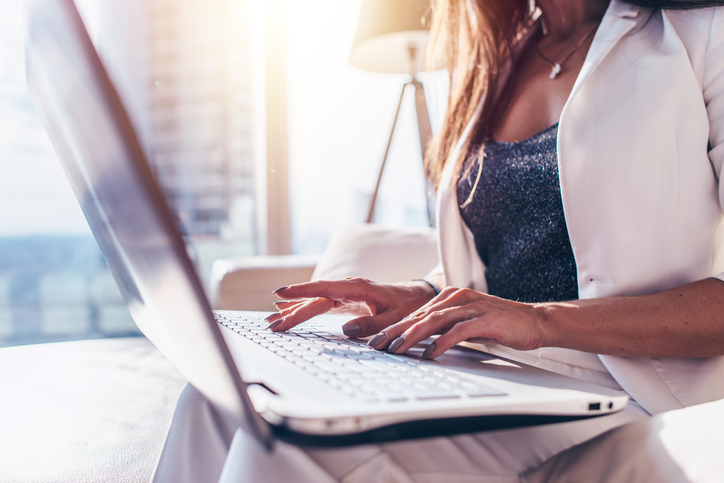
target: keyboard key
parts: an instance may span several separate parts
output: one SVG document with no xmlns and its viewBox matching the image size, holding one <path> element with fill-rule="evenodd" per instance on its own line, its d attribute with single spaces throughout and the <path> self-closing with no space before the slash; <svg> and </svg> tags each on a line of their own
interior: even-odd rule
<svg viewBox="0 0 724 483">
<path fill-rule="evenodd" d="M 505 395 L 502 391 L 492 388 L 473 379 L 431 363 L 374 350 L 363 343 L 326 332 L 320 324 L 305 323 L 289 332 L 277 333 L 268 330 L 266 322 L 260 319 L 230 316 L 226 317 L 216 316 L 219 324 L 270 350 L 320 380 L 329 384 L 347 395 L 365 403 L 384 402 L 400 402 L 412 399 L 419 401 L 468 397 L 479 397 Z"/>
<path fill-rule="evenodd" d="M 419 400 L 445 399 L 450 399 L 459 398 L 460 396 L 459 394 L 452 392 L 447 392 L 443 391 L 439 392 L 435 391 L 431 391 L 429 392 L 423 392 L 414 394 L 414 397 Z"/>
<path fill-rule="evenodd" d="M 328 362 L 315 362 L 316 365 L 327 372 L 334 374 L 343 373 L 350 373 L 355 371 L 348 369 L 343 365 L 335 364 Z"/>
<path fill-rule="evenodd" d="M 307 351 L 307 353 L 306 353 L 301 356 L 302 358 L 310 363 L 314 363 L 320 359 L 311 353 L 312 352 Z"/>
<path fill-rule="evenodd" d="M 461 390 L 469 397 L 476 397 L 499 396 L 504 396 L 508 394 L 503 391 L 501 391 L 492 387 L 484 385 L 480 385 L 474 386 L 467 384 L 462 384 Z"/>
<path fill-rule="evenodd" d="M 386 362 L 376 360 L 360 360 L 359 363 L 382 372 L 387 372 L 394 366 Z"/>
<path fill-rule="evenodd" d="M 402 394 L 382 391 L 378 391 L 373 393 L 374 396 L 379 399 L 386 402 L 405 402 L 408 398 Z"/>
</svg>

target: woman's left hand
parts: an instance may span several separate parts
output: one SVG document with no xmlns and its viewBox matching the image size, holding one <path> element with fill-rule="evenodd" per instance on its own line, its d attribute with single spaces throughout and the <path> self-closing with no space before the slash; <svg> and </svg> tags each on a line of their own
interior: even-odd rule
<svg viewBox="0 0 724 483">
<path fill-rule="evenodd" d="M 493 342 L 519 350 L 532 350 L 542 346 L 545 326 L 543 306 L 510 301 L 472 290 L 448 287 L 428 303 L 399 322 L 383 330 L 369 342 L 376 349 L 385 349 L 394 353 L 403 353 L 420 341 L 436 334 L 442 334 L 423 352 L 423 358 L 435 358 L 459 342 L 474 339 L 478 341 Z"/>
</svg>

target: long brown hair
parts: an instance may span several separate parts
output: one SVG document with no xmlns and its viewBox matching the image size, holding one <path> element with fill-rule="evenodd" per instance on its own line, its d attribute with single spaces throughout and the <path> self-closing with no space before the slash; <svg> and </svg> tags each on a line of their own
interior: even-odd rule
<svg viewBox="0 0 724 483">
<path fill-rule="evenodd" d="M 448 161 L 458 163 L 461 159 L 450 159 L 458 141 L 472 117 L 481 98 L 485 98 L 476 129 L 476 139 L 485 139 L 491 134 L 487 131 L 494 111 L 494 95 L 485 96 L 485 92 L 495 92 L 499 87 L 501 69 L 510 54 L 516 39 L 529 22 L 535 9 L 535 0 L 432 0 L 431 41 L 428 51 L 428 65 L 444 65 L 448 73 L 450 86 L 447 107 L 441 128 L 432 139 L 426 151 L 425 160 L 427 173 L 437 188 L 443 169 Z M 654 9 L 690 9 L 724 5 L 724 0 L 622 0 L 626 3 Z M 467 153 L 472 136 L 468 136 L 466 145 L 462 145 L 461 154 Z"/>
</svg>

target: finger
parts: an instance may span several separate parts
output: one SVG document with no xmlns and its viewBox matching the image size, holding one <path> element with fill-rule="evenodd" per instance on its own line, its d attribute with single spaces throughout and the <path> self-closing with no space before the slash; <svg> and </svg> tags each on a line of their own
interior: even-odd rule
<svg viewBox="0 0 724 483">
<path fill-rule="evenodd" d="M 388 349 L 392 342 L 398 339 L 401 334 L 408 328 L 415 323 L 415 319 L 408 316 L 398 322 L 393 324 L 382 330 L 368 342 L 368 346 L 378 350 L 383 350 Z"/>
<path fill-rule="evenodd" d="M 422 319 L 417 321 L 411 325 L 390 344 L 388 351 L 395 353 L 403 353 L 419 342 L 431 336 L 441 332 L 446 332 L 456 324 L 474 317 L 469 308 L 464 306 L 460 307 L 452 307 L 440 310 L 435 310 Z"/>
<path fill-rule="evenodd" d="M 419 309 L 398 322 L 381 331 L 380 333 L 369 341 L 368 345 L 376 349 L 381 350 L 388 348 L 413 325 L 436 312 L 444 310 L 454 304 L 453 295 L 460 290 L 449 287 L 442 291 L 439 295 L 428 302 Z M 394 349 L 398 349 L 400 344 L 405 341 L 401 340 Z"/>
<path fill-rule="evenodd" d="M 272 314 L 268 315 L 263 319 L 270 323 L 281 318 L 285 315 L 283 312 L 285 309 L 287 314 L 291 311 L 289 310 L 305 302 L 302 300 L 283 300 L 280 302 L 275 302 L 274 305 L 278 311 Z"/>
<path fill-rule="evenodd" d="M 270 324 L 292 313 L 294 309 L 302 304 L 306 303 L 310 299 L 304 300 L 296 301 L 297 303 L 283 308 L 279 308 L 278 312 L 269 315 L 264 319 Z"/>
<path fill-rule="evenodd" d="M 437 338 L 423 353 L 423 358 L 430 359 L 436 358 L 455 345 L 466 340 L 474 338 L 481 338 L 487 340 L 492 340 L 484 335 L 486 323 L 483 318 L 476 318 L 455 324 L 452 328 Z"/>
<path fill-rule="evenodd" d="M 350 337 L 364 337 L 378 333 L 383 329 L 399 321 L 400 315 L 388 311 L 378 315 L 359 317 L 348 322 L 342 326 L 343 333 Z"/>
<path fill-rule="evenodd" d="M 290 313 L 293 309 L 305 301 L 282 301 L 275 303 L 276 309 L 277 307 L 278 312 L 268 315 L 265 319 L 270 324 L 281 318 L 286 314 Z"/>
<path fill-rule="evenodd" d="M 335 305 L 334 301 L 329 299 L 318 297 L 306 301 L 290 309 L 282 310 L 283 317 L 269 326 L 270 329 L 276 332 L 288 330 L 299 324 L 328 311 Z"/>
<path fill-rule="evenodd" d="M 378 350 L 383 350 L 388 349 L 392 342 L 396 340 L 410 327 L 423 317 L 427 315 L 429 309 L 421 309 L 403 318 L 397 322 L 390 325 L 386 328 L 379 331 L 380 332 L 368 341 L 368 346 Z"/>
<path fill-rule="evenodd" d="M 322 297 L 334 300 L 341 300 L 345 299 L 354 300 L 362 300 L 368 297 L 370 292 L 370 284 L 367 280 L 358 278 L 332 281 L 323 280 L 303 283 L 279 288 L 272 293 L 275 295 L 287 299 L 302 299 L 307 298 Z"/>
<path fill-rule="evenodd" d="M 431 307 L 438 306 L 438 304 L 442 303 L 449 299 L 452 294 L 458 290 L 451 287 L 446 288 L 419 308 L 409 316 L 414 316 L 421 313 L 429 311 Z"/>
<path fill-rule="evenodd" d="M 284 316 L 281 314 L 281 310 L 280 312 L 276 312 L 271 314 L 266 317 L 265 316 L 265 321 L 270 324 Z"/>
<path fill-rule="evenodd" d="M 304 302 L 304 300 L 282 300 L 274 302 L 274 306 L 279 310 L 280 310 L 293 307 L 298 305 Z"/>
</svg>

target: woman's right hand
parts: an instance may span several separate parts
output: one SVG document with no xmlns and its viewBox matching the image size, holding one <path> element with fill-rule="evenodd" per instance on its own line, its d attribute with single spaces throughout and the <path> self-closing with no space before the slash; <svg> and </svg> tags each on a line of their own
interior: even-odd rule
<svg viewBox="0 0 724 483">
<path fill-rule="evenodd" d="M 360 278 L 348 278 L 343 280 L 331 281 L 314 281 L 280 288 L 273 293 L 286 300 L 274 303 L 280 312 L 268 316 L 269 328 L 276 332 L 285 331 L 317 315 L 325 313 L 341 313 L 359 316 L 343 325 L 343 332 L 350 337 L 363 337 L 375 334 L 381 330 L 403 319 L 435 297 L 435 293 L 431 286 L 423 281 L 414 281 L 396 284 L 380 283 Z"/>
</svg>

